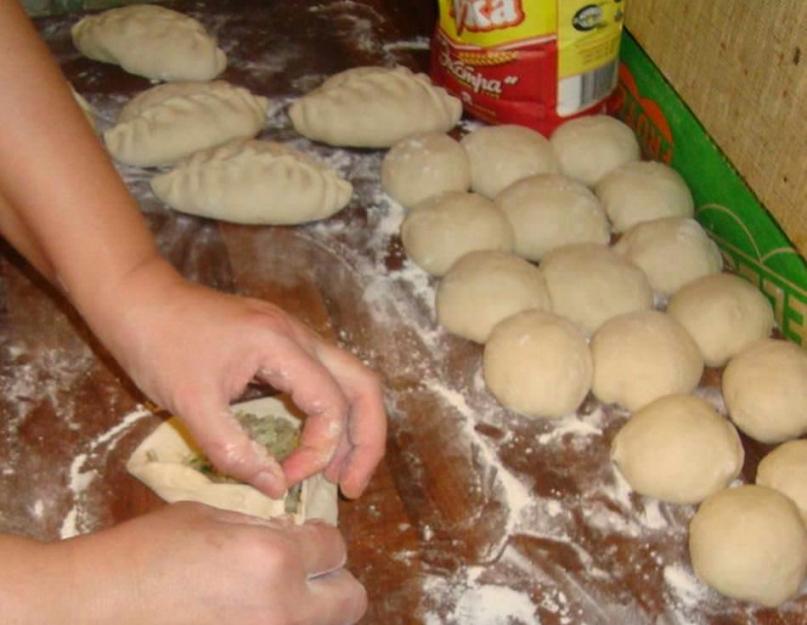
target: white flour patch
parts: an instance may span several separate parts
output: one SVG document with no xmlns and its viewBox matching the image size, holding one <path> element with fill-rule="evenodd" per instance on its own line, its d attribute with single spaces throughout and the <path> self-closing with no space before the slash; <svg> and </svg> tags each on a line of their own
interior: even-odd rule
<svg viewBox="0 0 807 625">
<path fill-rule="evenodd" d="M 686 607 L 696 607 L 708 598 L 709 591 L 695 576 L 689 568 L 678 564 L 672 564 L 664 567 L 664 580 L 677 599 L 683 603 Z"/>
<path fill-rule="evenodd" d="M 576 413 L 565 416 L 552 422 L 553 429 L 545 434 L 540 435 L 537 439 L 538 444 L 543 445 L 556 444 L 563 438 L 567 436 L 579 437 L 602 436 L 602 430 L 598 423 L 602 416 L 603 410 L 599 405 L 591 414 L 582 416 Z"/>
<path fill-rule="evenodd" d="M 528 625 L 536 622 L 536 612 L 535 607 L 530 597 L 525 594 L 504 586 L 488 585 L 479 585 L 471 588 L 461 596 L 454 614 L 463 624 L 472 622 L 478 625 L 514 625 L 514 622 Z"/>
<path fill-rule="evenodd" d="M 146 417 L 152 416 L 153 412 L 143 407 L 138 407 L 123 417 L 119 423 L 99 435 L 86 445 L 86 451 L 77 455 L 71 463 L 69 474 L 68 487 L 73 496 L 73 505 L 62 522 L 59 534 L 61 539 L 67 539 L 93 530 L 93 520 L 84 505 L 85 496 L 89 488 L 99 475 L 95 468 L 85 468 L 87 464 L 109 453 L 116 445 L 120 439 L 134 423 Z"/>
<path fill-rule="evenodd" d="M 389 52 L 401 50 L 429 50 L 430 46 L 430 40 L 426 37 L 416 37 L 409 40 L 404 40 L 382 44 L 383 49 Z"/>
</svg>

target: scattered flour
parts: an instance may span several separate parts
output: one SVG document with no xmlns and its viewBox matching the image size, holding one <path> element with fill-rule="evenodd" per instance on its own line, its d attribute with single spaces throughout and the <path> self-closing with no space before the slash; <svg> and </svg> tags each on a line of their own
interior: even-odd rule
<svg viewBox="0 0 807 625">
<path fill-rule="evenodd" d="M 695 607 L 704 602 L 708 597 L 709 592 L 705 586 L 699 582 L 690 569 L 679 564 L 671 564 L 664 567 L 664 580 L 675 596 L 687 607 Z"/>
<path fill-rule="evenodd" d="M 101 454 L 105 455 L 115 448 L 118 442 L 133 424 L 140 420 L 153 414 L 150 410 L 143 407 L 139 407 L 122 417 L 120 422 L 99 435 L 85 446 L 86 451 L 77 455 L 72 461 L 69 473 L 68 488 L 72 492 L 74 501 L 73 505 L 62 522 L 59 535 L 64 540 L 93 530 L 93 520 L 85 507 L 84 502 L 85 495 L 89 487 L 98 476 L 98 472 L 95 468 L 84 469 L 89 461 L 94 459 Z"/>
</svg>

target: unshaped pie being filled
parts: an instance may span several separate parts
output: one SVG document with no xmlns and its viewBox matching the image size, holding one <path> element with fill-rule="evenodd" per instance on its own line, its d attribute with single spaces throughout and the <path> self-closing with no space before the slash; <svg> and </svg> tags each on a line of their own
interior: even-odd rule
<svg viewBox="0 0 807 625">
<path fill-rule="evenodd" d="M 289 490 L 284 498 L 272 499 L 251 486 L 217 472 L 201 451 L 178 418 L 173 417 L 156 428 L 137 448 L 127 463 L 128 471 L 148 486 L 159 496 L 167 502 L 193 501 L 224 509 L 266 518 L 289 515 L 299 524 L 311 519 L 321 519 L 333 525 L 337 524 L 337 487 L 319 474 L 313 475 Z M 268 397 L 232 405 L 231 409 L 241 425 L 253 439 L 265 446 L 271 455 L 281 460 L 297 446 L 302 422 L 292 414 L 280 398 Z"/>
</svg>

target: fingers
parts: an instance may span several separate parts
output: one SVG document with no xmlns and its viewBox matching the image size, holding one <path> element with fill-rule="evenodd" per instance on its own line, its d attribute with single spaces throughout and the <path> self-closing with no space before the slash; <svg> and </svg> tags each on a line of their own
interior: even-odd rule
<svg viewBox="0 0 807 625">
<path fill-rule="evenodd" d="M 347 557 L 346 545 L 343 537 L 338 529 L 323 522 L 311 521 L 293 528 L 293 534 L 297 544 L 303 568 L 309 580 L 327 574 L 344 567 Z"/>
<path fill-rule="evenodd" d="M 374 470 L 384 455 L 386 439 L 387 420 L 383 402 L 383 395 L 380 382 L 375 374 L 352 356 L 328 345 L 321 353 L 321 358 L 342 387 L 350 403 L 350 413 L 346 439 L 349 444 L 340 446 L 325 476 L 339 482 L 344 495 L 351 498 L 358 497 L 364 490 Z"/>
<path fill-rule="evenodd" d="M 327 467 L 334 455 L 345 430 L 349 410 L 347 399 L 341 387 L 328 369 L 317 359 L 289 338 L 276 337 L 258 374 L 261 378 L 280 390 L 288 392 L 296 405 L 307 414 L 299 447 L 282 463 L 289 484 L 293 484 Z"/>
<path fill-rule="evenodd" d="M 268 454 L 265 448 L 251 439 L 242 429 L 224 401 L 210 392 L 199 392 L 194 394 L 193 404 L 184 408 L 181 413 L 191 434 L 199 446 L 218 470 L 237 479 L 251 484 L 272 498 L 280 498 L 286 490 L 286 479 L 278 462 Z"/>
<path fill-rule="evenodd" d="M 365 589 L 348 571 L 342 569 L 333 573 L 309 581 L 309 586 L 311 601 L 306 605 L 307 618 L 305 622 L 314 623 L 318 625 L 351 625 L 357 622 L 364 614 L 367 608 L 367 595 Z"/>
</svg>

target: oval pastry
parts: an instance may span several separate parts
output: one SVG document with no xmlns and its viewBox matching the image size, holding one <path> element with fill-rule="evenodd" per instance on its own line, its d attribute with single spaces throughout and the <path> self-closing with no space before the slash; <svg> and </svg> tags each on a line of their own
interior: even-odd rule
<svg viewBox="0 0 807 625">
<path fill-rule="evenodd" d="M 289 114 L 295 129 L 304 137 L 332 145 L 377 148 L 388 147 L 413 134 L 425 132 L 446 132 L 456 125 L 462 113 L 462 104 L 458 99 L 448 95 L 444 89 L 434 86 L 425 74 L 416 74 L 403 66 L 393 68 L 377 67 L 356 67 L 332 76 L 318 88 L 302 97 L 292 104 Z"/>
<path fill-rule="evenodd" d="M 349 202 L 352 192 L 351 184 L 339 177 L 337 173 L 301 152 L 278 143 L 254 140 L 236 140 L 221 146 L 195 154 L 171 171 L 152 178 L 151 185 L 154 193 L 169 206 L 182 212 L 244 224 L 290 225 L 326 218 L 343 208 Z"/>
<path fill-rule="evenodd" d="M 224 81 L 216 81 L 208 83 L 174 83 L 157 86 L 136 96 L 122 109 L 116 125 L 103 134 L 108 149 L 115 159 L 127 164 L 146 167 L 171 164 L 197 151 L 216 146 L 236 138 L 248 138 L 257 135 L 265 124 L 268 102 L 266 98 L 254 95 L 244 88 L 236 87 Z"/>
<path fill-rule="evenodd" d="M 72 27 L 71 32 L 74 44 L 85 56 L 98 61 L 120 65 L 127 72 L 154 80 L 173 81 L 193 80 L 200 81 L 209 80 L 220 74 L 227 65 L 226 55 L 197 20 L 172 10 L 152 5 L 135 5 L 111 10 L 98 14 L 85 17 Z"/>
</svg>

